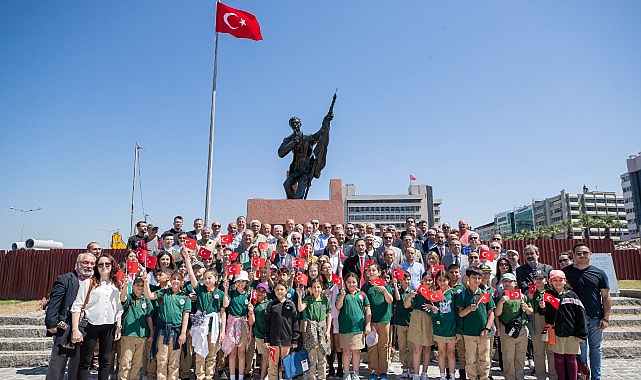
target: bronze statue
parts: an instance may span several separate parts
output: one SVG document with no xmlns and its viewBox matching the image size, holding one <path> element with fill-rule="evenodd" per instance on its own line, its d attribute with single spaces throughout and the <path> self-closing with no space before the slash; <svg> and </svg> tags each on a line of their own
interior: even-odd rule
<svg viewBox="0 0 641 380">
<path fill-rule="evenodd" d="M 322 123 L 321 129 L 315 133 L 311 135 L 303 133 L 300 129 L 302 123 L 298 117 L 293 117 L 289 120 L 289 124 L 293 131 L 293 133 L 284 139 L 278 150 L 278 154 L 280 158 L 285 157 L 291 150 L 293 153 L 293 159 L 290 165 L 287 179 L 283 184 L 286 193 L 287 199 L 306 199 L 312 179 L 320 177 L 320 173 L 326 163 L 326 156 L 329 139 L 330 122 L 333 118 L 333 109 L 336 99 L 336 94 L 335 92 L 329 110 Z M 294 184 L 298 185 L 294 191 Z"/>
</svg>

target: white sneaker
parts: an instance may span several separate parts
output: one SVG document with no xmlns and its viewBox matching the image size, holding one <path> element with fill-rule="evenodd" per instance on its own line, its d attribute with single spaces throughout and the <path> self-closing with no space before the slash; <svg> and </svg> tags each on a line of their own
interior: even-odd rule
<svg viewBox="0 0 641 380">
<path fill-rule="evenodd" d="M 350 380 L 360 380 L 359 373 L 357 371 L 353 371 L 351 374 L 351 376 Z"/>
<path fill-rule="evenodd" d="M 421 380 L 421 376 L 418 374 L 414 373 L 412 377 L 412 380 Z"/>
<path fill-rule="evenodd" d="M 403 369 L 402 371 L 401 378 L 409 378 L 409 371 L 407 369 Z"/>
<path fill-rule="evenodd" d="M 422 373 L 420 376 L 420 380 L 428 380 L 428 376 L 427 373 Z"/>
</svg>

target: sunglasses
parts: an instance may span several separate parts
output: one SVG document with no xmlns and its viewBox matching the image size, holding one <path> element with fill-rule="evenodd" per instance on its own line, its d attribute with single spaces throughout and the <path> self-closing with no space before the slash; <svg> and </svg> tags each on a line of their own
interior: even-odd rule
<svg viewBox="0 0 641 380">
<path fill-rule="evenodd" d="M 500 238 L 492 238 L 492 241 L 499 241 L 502 239 Z"/>
<path fill-rule="evenodd" d="M 479 259 L 479 256 L 468 256 L 470 260 L 475 260 Z"/>
<path fill-rule="evenodd" d="M 106 267 L 109 268 L 113 265 L 112 264 L 108 262 L 106 263 L 99 263 L 97 266 L 100 268 Z"/>
<path fill-rule="evenodd" d="M 587 256 L 591 253 L 588 251 L 578 251 L 573 254 L 576 256 Z"/>
</svg>

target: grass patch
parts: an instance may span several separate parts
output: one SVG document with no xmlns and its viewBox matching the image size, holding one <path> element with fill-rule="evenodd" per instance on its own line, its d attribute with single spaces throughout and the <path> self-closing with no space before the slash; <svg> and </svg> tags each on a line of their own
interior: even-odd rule
<svg viewBox="0 0 641 380">
<path fill-rule="evenodd" d="M 641 289 L 641 280 L 619 280 L 618 283 L 619 289 Z"/>
<path fill-rule="evenodd" d="M 0 300 L 0 316 L 17 315 L 35 311 L 39 311 L 40 301 L 38 300 L 32 301 L 12 300 Z"/>
</svg>

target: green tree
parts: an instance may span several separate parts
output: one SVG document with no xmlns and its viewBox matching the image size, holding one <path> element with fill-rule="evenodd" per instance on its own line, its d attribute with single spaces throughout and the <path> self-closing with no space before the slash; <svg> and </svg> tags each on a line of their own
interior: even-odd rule
<svg viewBox="0 0 641 380">
<path fill-rule="evenodd" d="M 534 232 L 534 233 L 537 239 L 545 239 L 549 238 L 550 235 L 549 232 L 546 227 L 544 227 L 538 226 Z"/>
<path fill-rule="evenodd" d="M 623 228 L 624 226 L 622 222 L 614 217 L 607 215 L 609 216 L 604 216 L 599 218 L 600 226 L 604 228 L 605 230 L 605 238 L 611 239 L 611 229 L 616 229 Z"/>
<path fill-rule="evenodd" d="M 566 230 L 566 238 L 568 239 L 572 239 L 574 238 L 573 233 L 573 228 L 578 226 L 577 225 L 577 224 L 570 219 L 566 219 L 568 220 L 564 220 L 559 223 L 560 226 L 565 228 Z"/>
<path fill-rule="evenodd" d="M 547 231 L 551 239 L 554 239 L 563 232 L 563 229 L 561 225 L 559 224 L 555 224 L 547 227 Z"/>
<path fill-rule="evenodd" d="M 589 239 L 590 239 L 590 228 L 596 225 L 597 224 L 596 220 L 589 215 L 587 214 L 582 214 L 579 218 L 579 222 L 580 226 L 584 229 L 583 234 L 584 238 Z"/>
</svg>

